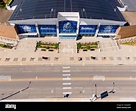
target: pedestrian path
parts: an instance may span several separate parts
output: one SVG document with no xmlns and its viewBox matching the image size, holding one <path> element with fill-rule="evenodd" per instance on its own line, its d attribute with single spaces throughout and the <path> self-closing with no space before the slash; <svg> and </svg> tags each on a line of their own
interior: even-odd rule
<svg viewBox="0 0 136 111">
<path fill-rule="evenodd" d="M 69 40 L 71 41 L 65 40 L 67 41 L 61 41 L 59 48 L 59 53 L 69 53 L 74 54 L 72 53 L 77 53 L 77 50 L 76 41 Z"/>
<path fill-rule="evenodd" d="M 35 51 L 36 43 L 38 41 L 42 39 L 37 38 L 39 39 L 22 39 L 19 43 L 16 49 L 12 49 L 0 48 L 0 65 L 42 65 L 46 64 L 51 65 L 60 64 L 64 66 L 68 66 L 72 64 L 79 64 L 84 66 L 90 64 L 103 64 L 122 65 L 136 65 L 136 48 L 131 46 L 123 46 L 122 44 L 120 50 L 119 48 L 114 40 L 110 39 L 99 39 L 99 41 L 102 45 L 101 48 L 106 50 L 101 51 L 97 50 L 93 51 L 87 51 L 85 52 L 81 51 L 78 53 L 76 53 L 76 49 L 77 49 L 76 45 L 76 41 L 62 41 L 62 43 L 60 46 L 60 50 L 59 54 L 57 49 L 57 51 L 43 51 L 39 50 Z M 87 39 L 83 39 L 83 42 L 91 40 L 90 38 L 85 38 Z M 98 40 L 97 38 L 92 38 L 92 42 Z M 51 40 L 48 37 L 47 41 Z M 55 39 L 54 42 L 56 41 L 57 43 L 57 39 Z M 108 46 L 110 46 L 110 49 L 108 49 Z M 44 56 L 46 58 L 41 58 Z M 42 40 L 44 40 L 43 37 Z M 106 43 L 107 41 L 107 45 Z"/>
</svg>

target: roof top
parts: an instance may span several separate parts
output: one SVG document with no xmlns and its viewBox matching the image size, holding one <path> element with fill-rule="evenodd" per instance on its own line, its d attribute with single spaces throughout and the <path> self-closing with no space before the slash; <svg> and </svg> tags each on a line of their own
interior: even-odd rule
<svg viewBox="0 0 136 111">
<path fill-rule="evenodd" d="M 34 19 L 52 18 L 56 18 L 59 11 L 60 12 L 79 12 L 80 16 L 80 18 L 84 18 L 99 19 L 111 20 L 118 21 L 125 21 L 125 20 L 122 15 L 119 11 L 116 6 L 120 4 L 116 1 L 118 0 L 20 0 L 20 2 L 16 3 L 18 6 L 12 15 L 9 20 L 17 20 Z M 14 1 L 13 4 L 15 4 Z M 13 0 L 15 1 L 17 0 Z"/>
<path fill-rule="evenodd" d="M 127 11 L 136 11 L 136 0 L 122 0 L 123 4 L 127 5 Z"/>
</svg>

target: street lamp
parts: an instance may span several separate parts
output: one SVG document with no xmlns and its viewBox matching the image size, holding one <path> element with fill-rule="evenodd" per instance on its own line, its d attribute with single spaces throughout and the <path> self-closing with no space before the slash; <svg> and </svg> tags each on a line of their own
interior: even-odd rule
<svg viewBox="0 0 136 111">
<path fill-rule="evenodd" d="M 30 81 L 28 85 L 28 89 L 30 87 L 31 81 Z"/>
<path fill-rule="evenodd" d="M 111 91 L 108 93 L 115 93 L 115 83 L 113 81 L 113 87 Z"/>
<path fill-rule="evenodd" d="M 2 93 L 1 96 L 2 99 L 4 94 L 4 93 Z"/>
<path fill-rule="evenodd" d="M 97 85 L 95 83 L 95 96 L 97 99 Z"/>
</svg>

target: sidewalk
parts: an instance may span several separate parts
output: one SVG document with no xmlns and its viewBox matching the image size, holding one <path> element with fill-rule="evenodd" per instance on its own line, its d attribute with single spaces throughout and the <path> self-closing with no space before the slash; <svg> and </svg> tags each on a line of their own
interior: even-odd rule
<svg viewBox="0 0 136 111">
<path fill-rule="evenodd" d="M 35 52 L 34 50 L 37 39 L 25 39 L 22 41 L 21 41 L 16 50 L 14 49 L 8 49 L 0 48 L 0 65 L 52 65 L 50 66 L 57 65 L 69 64 L 74 65 L 84 65 L 82 66 L 89 65 L 98 65 L 102 64 L 115 65 L 136 65 L 136 47 L 130 46 L 121 46 L 121 49 L 114 50 L 106 50 L 102 51 L 98 50 L 92 51 L 81 51 L 78 53 L 58 53 L 58 50 L 50 51 L 44 51 L 38 50 Z M 82 41 L 83 42 L 94 41 L 98 40 L 98 38 L 94 38 L 92 39 L 88 38 L 84 38 Z M 110 39 L 103 39 L 99 38 L 100 43 L 102 41 L 104 45 L 104 40 L 106 44 L 109 41 L 107 40 L 111 41 Z M 47 39 L 41 38 L 44 40 L 49 41 L 53 39 L 47 38 L 45 38 Z M 53 42 L 57 42 L 59 40 L 57 39 L 58 38 L 54 39 L 53 40 Z M 47 57 L 49 58 L 47 59 L 42 59 L 42 56 Z M 95 57 L 95 59 L 94 59 L 90 57 Z M 26 43 L 24 45 L 23 41 Z M 42 40 L 40 39 L 38 38 L 38 40 Z M 70 45 L 69 47 L 71 48 Z M 81 42 L 81 40 L 79 41 Z"/>
<path fill-rule="evenodd" d="M 7 100 L 2 100 L 2 102 L 136 102 L 136 99 L 131 98 L 133 99 L 126 99 L 128 98 L 124 99 L 126 98 L 122 99 L 118 98 L 117 100 L 117 98 L 113 98 L 107 99 L 107 98 L 95 100 L 96 101 L 91 101 L 91 98 L 37 98 L 33 99 L 21 99 Z"/>
</svg>

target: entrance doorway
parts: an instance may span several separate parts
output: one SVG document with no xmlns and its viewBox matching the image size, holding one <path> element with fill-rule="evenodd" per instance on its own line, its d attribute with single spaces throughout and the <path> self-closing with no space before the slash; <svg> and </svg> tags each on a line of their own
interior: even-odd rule
<svg viewBox="0 0 136 111">
<path fill-rule="evenodd" d="M 76 40 L 77 38 L 77 36 L 75 35 L 60 35 L 59 38 L 61 40 Z"/>
</svg>

